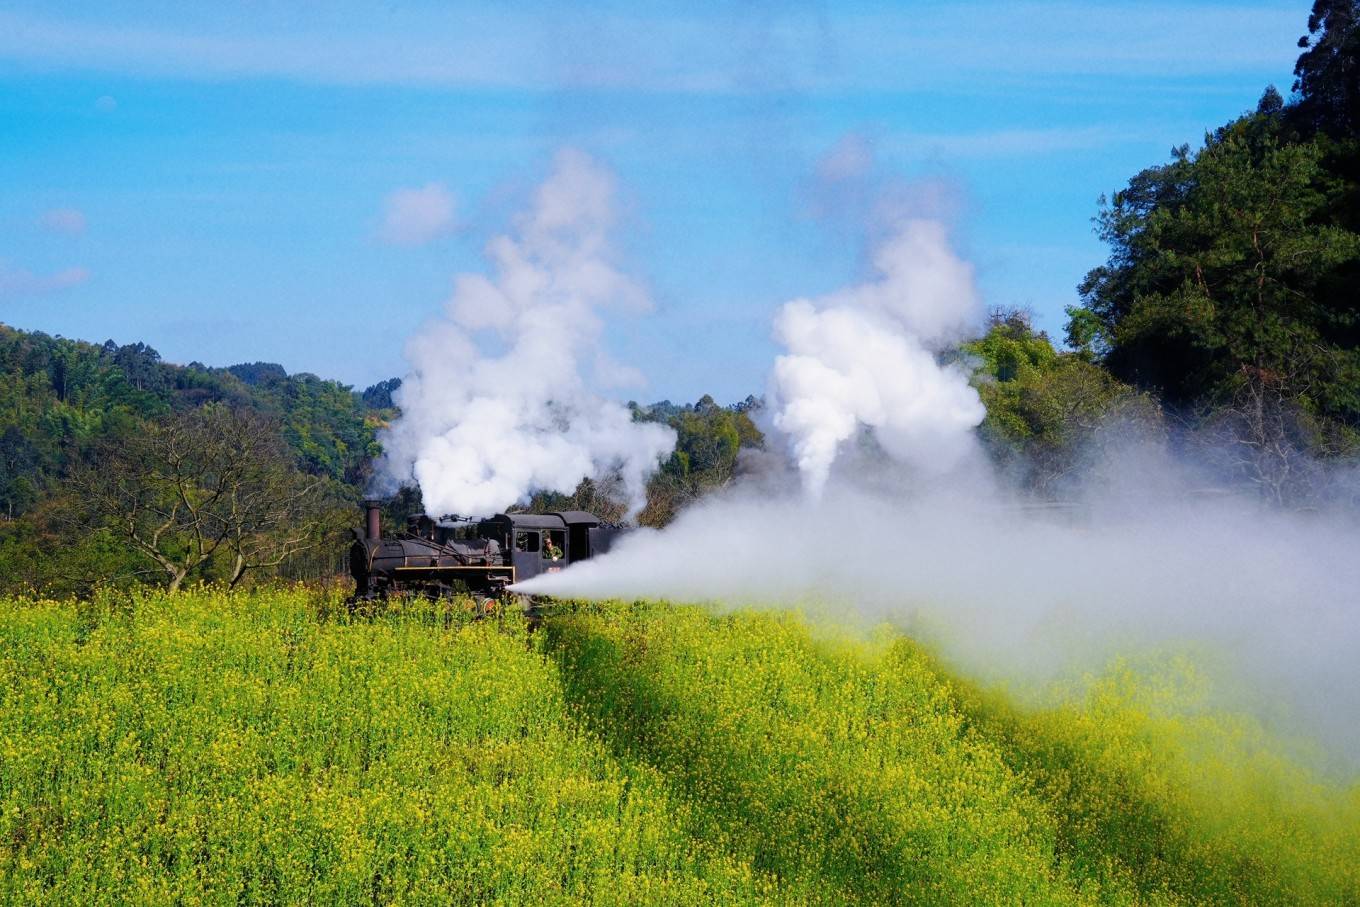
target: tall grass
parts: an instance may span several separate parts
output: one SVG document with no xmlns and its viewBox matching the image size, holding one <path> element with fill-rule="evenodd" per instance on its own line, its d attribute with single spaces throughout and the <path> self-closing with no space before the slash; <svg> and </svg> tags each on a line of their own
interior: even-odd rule
<svg viewBox="0 0 1360 907">
<path fill-rule="evenodd" d="M 1360 903 L 1360 791 L 1324 783 L 1285 757 L 1251 721 L 1206 709 L 1190 664 L 1122 665 L 1043 709 L 1027 708 L 953 678 L 908 638 L 836 639 L 789 614 L 747 613 L 716 617 L 698 609 L 647 605 L 580 605 L 558 611 L 532 633 L 519 617 L 473 622 L 445 606 L 399 603 L 378 615 L 351 617 L 334 599 L 299 591 L 230 595 L 204 590 L 92 602 L 0 601 L 0 900 L 9 903 Z"/>
</svg>

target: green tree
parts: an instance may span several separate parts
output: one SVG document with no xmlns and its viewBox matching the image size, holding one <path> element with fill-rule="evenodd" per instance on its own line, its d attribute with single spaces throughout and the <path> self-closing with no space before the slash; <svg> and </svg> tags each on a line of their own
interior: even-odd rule
<svg viewBox="0 0 1360 907">
<path fill-rule="evenodd" d="M 1043 332 L 1034 331 L 1026 312 L 994 312 L 986 335 L 963 346 L 963 351 L 975 361 L 973 381 L 987 410 L 980 432 L 985 446 L 995 461 L 1033 490 L 1050 496 L 1062 493 L 1065 483 L 1091 453 L 1091 446 L 1101 428 L 1116 420 L 1152 429 L 1160 424 L 1160 413 L 1154 401 L 1115 378 L 1080 352 L 1058 352 Z"/>
<path fill-rule="evenodd" d="M 1080 288 L 1085 304 L 1110 342 L 1105 360 L 1119 376 L 1163 390 L 1175 403 L 1229 394 L 1242 380 L 1272 376 L 1299 387 L 1339 377 L 1332 335 L 1349 327 L 1357 311 L 1330 311 L 1318 303 L 1316 291 L 1330 271 L 1360 255 L 1360 237 L 1323 221 L 1330 184 L 1319 165 L 1321 153 L 1316 144 L 1281 145 L 1267 129 L 1263 135 L 1249 121 L 1215 138 L 1194 158 L 1181 151 L 1171 165 L 1144 171 L 1099 214 L 1100 236 L 1113 247 L 1110 263 L 1091 272 Z"/>
<path fill-rule="evenodd" d="M 1360 262 L 1360 236 L 1335 221 L 1335 200 L 1346 184 L 1323 166 L 1326 150 L 1320 141 L 1288 143 L 1281 139 L 1281 118 L 1260 112 L 1218 130 L 1197 154 L 1177 148 L 1170 163 L 1141 172 L 1100 211 L 1099 234 L 1112 247 L 1108 264 L 1092 270 L 1080 287 L 1085 308 L 1072 310 L 1067 334 L 1074 346 L 1101 360 L 1118 378 L 1160 393 L 1175 407 L 1225 407 L 1254 410 L 1235 422 L 1257 446 L 1277 447 L 1282 438 L 1268 434 L 1287 424 L 1310 431 L 1295 431 L 1288 442 L 1330 452 L 1348 447 L 1360 422 L 1360 297 L 1337 286 L 1341 276 Z"/>
<path fill-rule="evenodd" d="M 665 422 L 677 431 L 677 442 L 672 454 L 649 484 L 647 505 L 639 518 L 644 525 L 664 526 L 686 505 L 708 493 L 729 483 L 737 475 L 739 451 L 744 447 L 757 448 L 763 446 L 763 437 L 750 417 L 751 406 L 744 404 L 728 407 L 719 406 L 708 394 L 691 406 L 677 407 L 666 402 L 635 411 L 635 418 Z"/>
<path fill-rule="evenodd" d="M 1235 469 L 1275 499 L 1284 499 L 1310 456 L 1343 454 L 1360 447 L 1360 238 L 1360 7 L 1352 0 L 1316 0 L 1296 67 L 1295 100 L 1287 104 L 1273 88 L 1267 89 L 1255 111 L 1207 135 L 1202 149 L 1176 148 L 1169 163 L 1141 171 L 1099 211 L 1098 232 L 1111 248 L 1107 263 L 1091 271 L 1080 286 L 1084 306 L 1069 310 L 1068 342 L 1086 358 L 1106 365 L 1117 378 L 1162 395 L 1193 428 L 1215 438 Z"/>
</svg>

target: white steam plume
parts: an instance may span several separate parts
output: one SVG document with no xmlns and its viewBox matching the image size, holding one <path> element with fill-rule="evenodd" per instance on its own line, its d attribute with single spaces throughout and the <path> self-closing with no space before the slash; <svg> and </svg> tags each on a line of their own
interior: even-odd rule
<svg viewBox="0 0 1360 907">
<path fill-rule="evenodd" d="M 674 431 L 662 425 L 635 423 L 626 407 L 596 395 L 583 372 L 587 367 L 595 384 L 613 383 L 637 374 L 610 360 L 601 347 L 602 310 L 638 312 L 651 308 L 646 292 L 613 265 L 607 236 L 616 216 L 612 176 L 581 152 L 565 151 L 558 154 L 549 178 L 538 188 L 531 209 L 517 221 L 516 235 L 495 237 L 486 250 L 493 274 L 460 274 L 443 318 L 425 326 L 406 346 L 411 370 L 394 397 L 403 414 L 382 437 L 387 455 L 382 470 L 390 486 L 415 478 L 430 513 L 485 513 L 509 506 L 539 489 L 570 493 L 582 478 L 618 472 L 634 512 L 643 505 L 645 480 L 674 445 Z M 484 354 L 483 346 L 496 346 L 498 355 Z"/>
<path fill-rule="evenodd" d="M 774 318 L 775 337 L 788 351 L 776 359 L 770 385 L 774 427 L 785 435 L 808 492 L 817 497 L 822 492 L 841 446 L 863 425 L 870 429 L 882 448 L 893 458 L 927 472 L 946 472 L 974 446 L 973 430 L 986 414 L 963 369 L 939 364 L 934 354 L 976 322 L 980 306 L 970 266 L 953 255 L 944 226 L 934 221 L 911 220 L 877 250 L 873 260 L 879 279 L 814 301 L 800 299 L 785 304 Z"/>
<path fill-rule="evenodd" d="M 867 494 L 835 478 L 820 499 L 750 487 L 697 504 L 664 530 L 641 529 L 622 537 L 608 554 L 515 586 L 518 592 L 575 598 L 706 602 L 725 609 L 744 605 L 802 607 L 841 619 L 888 620 L 932 641 L 968 675 L 990 681 L 1039 683 L 1102 667 L 1113 657 L 1187 646 L 1222 672 L 1229 706 L 1250 709 L 1288 734 L 1306 733 L 1360 764 L 1360 659 L 1360 559 L 1360 530 L 1343 515 L 1286 515 L 1242 499 L 1198 499 L 1177 481 L 1155 490 L 1142 483 L 1113 496 L 1101 487 L 1076 509 L 1028 509 L 989 491 L 954 490 L 946 494 Z M 1174 470 L 1167 460 L 1153 458 L 1156 471 Z"/>
</svg>

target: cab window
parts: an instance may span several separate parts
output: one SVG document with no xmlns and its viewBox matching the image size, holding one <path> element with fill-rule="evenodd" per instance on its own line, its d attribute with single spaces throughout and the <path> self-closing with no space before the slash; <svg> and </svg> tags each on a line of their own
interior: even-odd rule
<svg viewBox="0 0 1360 907">
<path fill-rule="evenodd" d="M 537 532 L 520 530 L 515 532 L 515 550 L 521 552 L 535 552 L 539 550 L 539 535 Z"/>
<path fill-rule="evenodd" d="M 565 530 L 547 530 L 544 534 L 544 542 L 542 554 L 544 560 L 553 561 L 559 561 L 565 559 Z"/>
</svg>

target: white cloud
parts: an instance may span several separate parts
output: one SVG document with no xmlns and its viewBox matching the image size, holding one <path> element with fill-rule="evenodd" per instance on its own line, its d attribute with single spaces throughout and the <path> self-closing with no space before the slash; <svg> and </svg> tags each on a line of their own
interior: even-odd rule
<svg viewBox="0 0 1360 907">
<path fill-rule="evenodd" d="M 84 283 L 90 278 L 90 272 L 85 267 L 71 267 L 46 275 L 37 274 L 27 269 L 13 267 L 0 260 L 0 299 L 8 299 L 40 295 L 70 288 Z"/>
<path fill-rule="evenodd" d="M 84 213 L 77 209 L 71 208 L 56 208 L 44 212 L 39 219 L 40 226 L 52 232 L 70 235 L 79 235 L 84 233 L 87 227 L 87 219 Z"/>
<path fill-rule="evenodd" d="M 97 111 L 103 113 L 108 113 L 117 109 L 118 103 L 115 98 L 109 95 L 103 95 L 96 99 L 94 106 Z"/>
<path fill-rule="evenodd" d="M 443 183 L 432 182 L 420 187 L 398 189 L 387 196 L 384 205 L 383 223 L 379 233 L 386 242 L 402 245 L 422 245 L 452 231 L 456 225 L 454 196 Z"/>
</svg>

